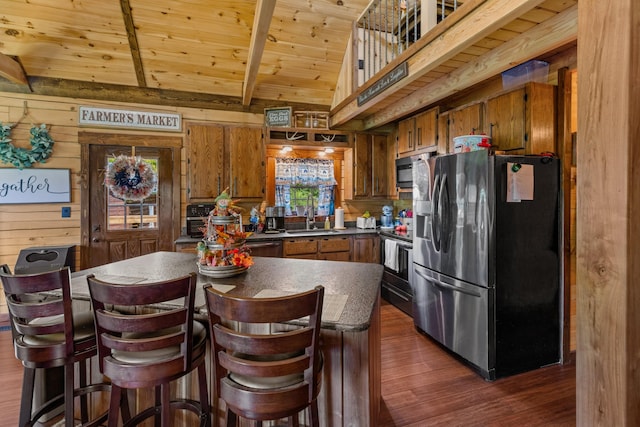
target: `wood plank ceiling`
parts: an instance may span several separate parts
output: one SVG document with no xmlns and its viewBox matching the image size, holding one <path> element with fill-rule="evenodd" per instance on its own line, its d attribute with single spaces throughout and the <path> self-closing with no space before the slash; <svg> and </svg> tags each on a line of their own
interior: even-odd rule
<svg viewBox="0 0 640 427">
<path fill-rule="evenodd" d="M 20 63 L 27 78 L 33 78 L 32 90 L 39 85 L 54 84 L 61 78 L 70 89 L 69 81 L 123 86 L 127 88 L 156 89 L 215 96 L 221 105 L 255 104 L 260 112 L 263 105 L 305 104 L 314 109 L 330 105 L 354 19 L 365 9 L 370 0 L 216 0 L 0 0 L 0 53 Z M 3 76 L 15 84 L 21 77 L 0 62 Z"/>
<path fill-rule="evenodd" d="M 265 107 L 289 105 L 299 110 L 330 110 L 340 73 L 354 22 L 371 0 L 235 0 L 231 1 L 183 0 L 0 0 L 0 91 L 7 91 L 246 111 L 261 113 Z M 493 76 L 515 65 L 577 41 L 577 0 L 459 0 L 459 9 L 412 46 L 403 57 L 388 65 L 379 76 L 405 59 L 409 64 L 409 77 L 361 107 L 356 104 L 356 95 L 375 81 L 376 77 L 332 108 L 332 124 L 370 129 L 383 125 Z"/>
</svg>

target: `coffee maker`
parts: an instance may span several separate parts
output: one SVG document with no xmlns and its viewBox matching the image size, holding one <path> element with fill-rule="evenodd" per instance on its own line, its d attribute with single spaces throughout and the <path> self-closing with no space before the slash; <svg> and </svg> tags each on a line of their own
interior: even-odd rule
<svg viewBox="0 0 640 427">
<path fill-rule="evenodd" d="M 283 206 L 273 206 L 266 208 L 265 217 L 266 222 L 265 233 L 278 233 L 285 230 L 285 216 L 284 214 L 285 210 Z"/>
</svg>

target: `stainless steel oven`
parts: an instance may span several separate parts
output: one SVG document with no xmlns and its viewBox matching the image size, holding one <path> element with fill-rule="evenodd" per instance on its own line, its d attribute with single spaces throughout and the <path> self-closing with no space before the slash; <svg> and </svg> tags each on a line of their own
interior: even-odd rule
<svg viewBox="0 0 640 427">
<path fill-rule="evenodd" d="M 186 234 L 190 237 L 195 238 L 199 238 L 203 237 L 202 227 L 204 227 L 206 219 L 210 212 L 215 206 L 214 204 L 191 204 L 187 205 L 186 214 Z"/>
<path fill-rule="evenodd" d="M 412 244 L 410 236 L 397 235 L 391 232 L 381 232 L 381 261 L 384 265 L 384 269 L 381 287 L 381 297 L 412 317 L 413 315 L 412 311 L 413 297 L 413 290 L 411 284 L 411 270 L 413 266 L 412 253 Z"/>
</svg>

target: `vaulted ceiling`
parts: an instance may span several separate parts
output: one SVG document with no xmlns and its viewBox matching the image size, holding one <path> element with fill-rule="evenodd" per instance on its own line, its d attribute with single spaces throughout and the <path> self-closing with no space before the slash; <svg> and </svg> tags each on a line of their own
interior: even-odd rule
<svg viewBox="0 0 640 427">
<path fill-rule="evenodd" d="M 292 105 L 294 110 L 331 110 L 331 125 L 368 129 L 382 126 L 494 76 L 520 63 L 543 56 L 569 43 L 575 44 L 577 36 L 577 0 L 456 0 L 459 10 L 433 28 L 417 42 L 380 72 L 380 76 L 403 61 L 408 65 L 408 76 L 361 106 L 356 95 L 376 83 L 377 76 L 353 90 L 345 68 L 353 49 L 350 40 L 354 23 L 372 0 L 0 0 L 0 91 L 216 109 L 262 113 L 265 107 Z"/>
<path fill-rule="evenodd" d="M 0 63 L 5 77 L 12 78 L 5 72 L 19 63 L 32 86 L 53 85 L 83 88 L 88 92 L 97 89 L 86 82 L 98 84 L 108 90 L 113 85 L 191 93 L 204 100 L 210 99 L 223 105 L 263 106 L 295 103 L 329 107 L 354 21 L 371 0 L 88 0 L 0 0 L 0 53 L 4 55 Z"/>
</svg>

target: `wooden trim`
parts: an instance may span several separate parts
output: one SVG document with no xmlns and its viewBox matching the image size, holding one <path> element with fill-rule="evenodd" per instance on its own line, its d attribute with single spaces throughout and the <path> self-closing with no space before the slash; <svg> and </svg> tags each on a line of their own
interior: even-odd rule
<svg viewBox="0 0 640 427">
<path fill-rule="evenodd" d="M 78 134 L 78 143 L 82 145 L 84 144 L 99 145 L 111 145 L 136 146 L 149 146 L 165 148 L 180 148 L 183 144 L 183 140 L 182 136 L 169 136 L 154 134 L 133 134 L 111 133 L 88 131 L 80 131 Z"/>
</svg>

